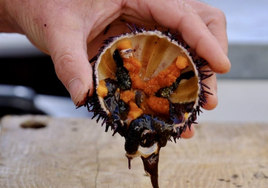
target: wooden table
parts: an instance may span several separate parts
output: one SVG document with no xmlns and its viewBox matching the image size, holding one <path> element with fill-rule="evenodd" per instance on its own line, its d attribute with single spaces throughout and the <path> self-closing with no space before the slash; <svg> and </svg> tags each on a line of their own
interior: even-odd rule
<svg viewBox="0 0 268 188">
<path fill-rule="evenodd" d="M 78 188 L 82 187 L 93 188 L 151 188 L 150 180 L 144 173 L 141 160 L 137 158 L 132 161 L 132 170 L 128 169 L 127 161 L 124 150 L 124 139 L 119 135 L 112 136 L 112 132 L 105 133 L 104 128 L 89 119 L 71 119 L 53 118 L 45 116 L 6 116 L 1 121 L 2 128 L 0 140 L 0 187 L 7 188 L 30 188 L 34 187 L 43 188 Z M 247 188 L 268 188 L 268 124 L 227 124 L 207 123 L 196 126 L 196 134 L 194 138 L 187 140 L 178 140 L 176 144 L 171 142 L 161 150 L 159 172 L 161 188 L 234 188 L 240 187 Z M 31 128 L 21 128 L 21 125 L 34 127 L 42 124 L 44 128 L 35 129 Z"/>
</svg>

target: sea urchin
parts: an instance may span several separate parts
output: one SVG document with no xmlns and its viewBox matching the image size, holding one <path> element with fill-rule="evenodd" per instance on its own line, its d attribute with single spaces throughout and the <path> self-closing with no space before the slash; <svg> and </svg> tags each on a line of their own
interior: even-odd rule
<svg viewBox="0 0 268 188">
<path fill-rule="evenodd" d="M 177 39 L 176 35 L 172 35 L 169 31 L 162 32 L 157 30 L 146 30 L 133 26 L 130 33 L 123 34 L 119 36 L 108 38 L 96 57 L 91 60 L 94 71 L 94 95 L 88 99 L 86 104 L 89 111 L 94 113 L 93 118 L 101 119 L 106 126 L 106 132 L 110 126 L 114 133 L 118 133 L 125 138 L 125 144 L 126 156 L 129 160 L 129 169 L 131 159 L 137 156 L 141 157 L 143 162 L 145 171 L 150 175 L 152 184 L 154 188 L 158 188 L 158 163 L 160 148 L 165 146 L 168 140 L 179 138 L 182 132 L 193 123 L 194 123 L 201 110 L 200 109 L 206 102 L 206 94 L 212 94 L 207 91 L 209 88 L 201 81 L 212 75 L 210 72 L 201 70 L 201 68 L 207 65 L 206 61 L 190 53 L 190 48 L 183 42 Z"/>
</svg>

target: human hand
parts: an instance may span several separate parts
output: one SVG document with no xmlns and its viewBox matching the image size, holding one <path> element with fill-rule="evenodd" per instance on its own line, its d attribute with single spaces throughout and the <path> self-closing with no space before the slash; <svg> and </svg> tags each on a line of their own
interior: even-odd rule
<svg viewBox="0 0 268 188">
<path fill-rule="evenodd" d="M 131 23 L 142 24 L 147 28 L 157 26 L 162 26 L 171 30 L 179 33 L 189 46 L 196 50 L 197 54 L 208 61 L 209 65 L 207 68 L 217 73 L 225 73 L 229 71 L 230 67 L 230 63 L 226 55 L 228 46 L 227 42 L 225 17 L 222 12 L 215 8 L 195 0 L 171 0 L 167 1 L 159 0 L 133 0 L 129 1 L 117 0 L 112 1 L 102 0 L 97 1 L 93 0 L 70 0 L 60 1 L 50 0 L 44 1 L 28 0 L 24 1 L 18 0 L 0 0 L 7 13 L 8 27 L 7 31 L 17 32 L 25 34 L 34 45 L 47 54 L 51 55 L 55 68 L 58 77 L 70 93 L 72 99 L 76 105 L 82 105 L 89 89 L 92 89 L 92 69 L 88 61 L 89 58 L 96 54 L 98 47 L 100 47 L 102 40 L 110 35 L 119 34 L 127 31 L 126 25 L 120 19 L 126 20 Z M 208 97 L 208 101 L 204 108 L 209 109 L 215 108 L 217 104 L 217 86 L 215 74 L 204 82 L 211 88 L 212 95 Z M 182 136 L 185 138 L 194 136 L 194 128 L 190 131 L 186 131 Z M 103 35 L 103 31 L 109 24 L 111 25 L 107 34 Z"/>
</svg>

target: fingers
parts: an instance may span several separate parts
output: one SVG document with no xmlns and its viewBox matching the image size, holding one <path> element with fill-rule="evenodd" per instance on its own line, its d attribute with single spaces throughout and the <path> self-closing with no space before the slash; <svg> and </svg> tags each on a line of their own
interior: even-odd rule
<svg viewBox="0 0 268 188">
<path fill-rule="evenodd" d="M 212 35 L 215 37 L 222 49 L 225 55 L 229 54 L 228 53 L 228 41 L 226 29 L 226 19 L 224 14 L 221 10 L 212 7 L 210 10 L 211 10 L 211 14 L 210 15 L 207 11 L 206 14 L 207 15 L 202 18 L 204 18 L 206 22 L 205 23 L 207 26 Z M 211 16 L 214 15 L 213 17 Z"/>
<path fill-rule="evenodd" d="M 92 95 L 91 94 L 93 90 L 92 72 L 92 68 L 88 61 L 86 49 L 86 39 L 82 37 L 84 35 L 78 32 L 66 31 L 63 35 L 56 32 L 51 37 L 50 43 L 48 44 L 49 46 L 51 56 L 54 63 L 56 73 L 58 77 L 62 82 L 69 92 L 73 101 L 75 105 L 79 106 L 84 104 L 86 98 L 89 90 L 92 91 L 88 94 Z"/>
<path fill-rule="evenodd" d="M 160 0 L 156 2 L 154 1 L 146 1 L 143 3 L 147 3 L 147 7 L 151 13 L 153 18 L 160 24 L 168 28 L 176 30 L 180 32 L 183 38 L 189 46 L 196 50 L 197 54 L 208 61 L 210 67 L 214 72 L 219 73 L 225 73 L 229 71 L 230 67 L 230 62 L 226 54 L 226 50 L 222 50 L 222 44 L 221 46 L 214 35 L 217 30 L 216 26 L 208 23 L 213 32 L 213 35 L 207 26 L 196 11 L 188 4 L 184 3 L 183 1 L 175 0 L 169 3 Z M 222 33 L 217 35 L 217 38 L 223 43 L 226 34 L 221 38 Z M 162 13 L 165 12 L 165 14 Z"/>
<path fill-rule="evenodd" d="M 191 125 L 191 129 L 189 129 L 188 125 L 186 131 L 181 134 L 181 137 L 185 139 L 188 139 L 193 137 L 195 133 L 195 129 L 193 125 Z"/>
<path fill-rule="evenodd" d="M 188 3 L 197 13 L 200 17 L 200 18 L 208 28 L 211 33 L 217 40 L 222 49 L 227 56 L 228 53 L 228 41 L 226 29 L 226 18 L 224 13 L 219 9 L 215 7 L 213 7 L 200 1 L 192 0 L 183 0 L 183 1 Z"/>
<path fill-rule="evenodd" d="M 188 16 L 187 15 L 183 17 L 180 23 L 178 23 L 178 30 L 181 31 L 182 36 L 188 45 L 195 49 L 198 55 L 203 58 L 207 60 L 211 69 L 215 72 L 218 73 L 224 73 L 228 72 L 230 68 L 230 64 L 229 60 L 216 39 L 210 32 L 207 27 L 205 27 L 204 23 L 197 19 L 195 14 L 192 14 Z M 189 23 L 196 18 L 196 24 L 189 24 Z"/>
<path fill-rule="evenodd" d="M 215 108 L 218 104 L 217 87 L 217 80 L 215 72 L 212 76 L 202 81 L 202 83 L 203 83 L 209 87 L 209 89 L 205 87 L 204 88 L 204 89 L 212 94 L 212 95 L 205 93 L 207 102 L 204 104 L 203 108 L 207 110 L 211 110 Z M 207 67 L 204 69 L 209 70 L 211 70 Z"/>
</svg>

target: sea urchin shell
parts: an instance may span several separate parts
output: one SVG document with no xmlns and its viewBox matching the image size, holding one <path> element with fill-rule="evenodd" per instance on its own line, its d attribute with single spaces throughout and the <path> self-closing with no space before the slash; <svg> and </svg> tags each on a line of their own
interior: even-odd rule
<svg viewBox="0 0 268 188">
<path fill-rule="evenodd" d="M 99 53 L 91 62 L 94 69 L 94 85 L 95 87 L 93 96 L 87 100 L 88 110 L 94 113 L 93 118 L 96 117 L 98 122 L 101 118 L 106 127 L 106 132 L 110 126 L 114 133 L 118 133 L 125 138 L 125 144 L 126 156 L 129 160 L 129 169 L 131 159 L 137 156 L 141 157 L 144 165 L 145 171 L 150 175 L 152 184 L 154 188 L 158 188 L 158 163 L 160 148 L 165 146 L 167 142 L 172 136 L 174 140 L 180 137 L 181 133 L 195 121 L 200 109 L 206 102 L 206 94 L 211 94 L 205 88 L 210 89 L 201 81 L 212 75 L 209 73 L 200 69 L 208 63 L 203 60 L 190 53 L 189 47 L 168 32 L 161 32 L 157 30 L 148 31 L 134 26 L 129 33 L 107 39 L 104 46 L 100 49 Z"/>
</svg>

